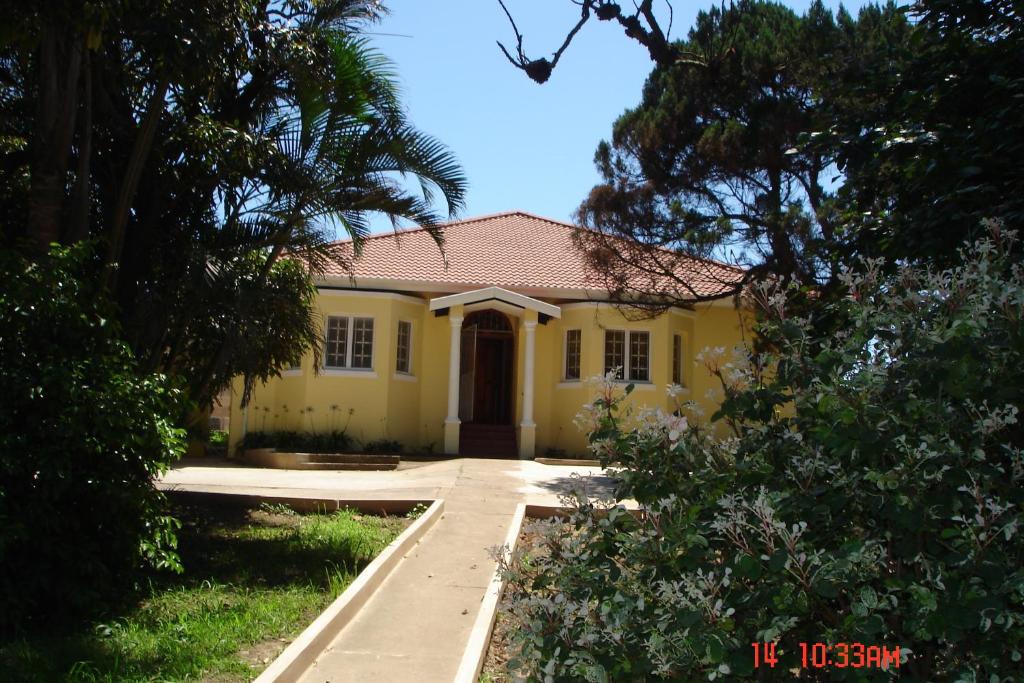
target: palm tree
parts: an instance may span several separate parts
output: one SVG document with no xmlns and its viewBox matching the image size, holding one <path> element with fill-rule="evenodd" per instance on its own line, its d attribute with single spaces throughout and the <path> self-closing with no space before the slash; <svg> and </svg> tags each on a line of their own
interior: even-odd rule
<svg viewBox="0 0 1024 683">
<path fill-rule="evenodd" d="M 260 179 L 262 201 L 251 211 L 239 211 L 240 218 L 253 220 L 273 237 L 272 263 L 286 249 L 305 258 L 316 273 L 327 260 L 338 259 L 337 251 L 329 248 L 336 228 L 341 227 L 353 239 L 358 250 L 369 231 L 367 218 L 374 213 L 384 214 L 396 225 L 405 219 L 429 230 L 441 246 L 443 236 L 435 228 L 439 222 L 456 214 L 463 206 L 467 181 L 453 155 L 437 140 L 415 129 L 407 120 L 397 93 L 390 63 L 363 39 L 334 31 L 324 37 L 334 57 L 333 81 L 326 89 L 306 80 L 298 84 L 302 94 L 295 106 L 287 105 L 267 119 L 265 135 L 276 141 L 278 155 Z M 445 216 L 434 209 L 435 190 L 440 192 L 447 210 Z M 399 181 L 413 175 L 421 191 L 418 195 Z"/>
<path fill-rule="evenodd" d="M 406 119 L 389 62 L 365 41 L 327 23 L 319 27 L 323 43 L 333 56 L 331 74 L 306 74 L 296 82 L 296 101 L 285 100 L 261 122 L 260 136 L 273 142 L 273 152 L 261 173 L 223 195 L 229 200 L 215 240 L 232 255 L 208 269 L 200 288 L 209 292 L 235 291 L 230 325 L 222 328 L 221 343 L 217 353 L 203 353 L 208 365 L 191 369 L 193 397 L 205 405 L 237 374 L 245 376 L 243 403 L 247 401 L 256 380 L 264 380 L 299 359 L 307 348 L 319 355 L 321 334 L 310 283 L 296 282 L 296 273 L 279 262 L 283 255 L 303 262 L 311 279 L 322 273 L 327 265 L 342 258 L 333 245 L 339 227 L 353 239 L 357 255 L 368 232 L 370 214 L 385 214 L 396 227 L 403 219 L 428 229 L 442 249 L 443 236 L 437 224 L 461 211 L 468 182 L 451 152 L 437 140 L 415 129 Z M 275 329 L 278 340 L 293 340 L 299 343 L 268 344 L 255 330 Z M 446 209 L 443 214 L 434 208 L 438 192 Z M 281 290 L 283 280 L 293 290 L 291 297 Z M 413 177 L 418 193 L 403 181 Z"/>
</svg>

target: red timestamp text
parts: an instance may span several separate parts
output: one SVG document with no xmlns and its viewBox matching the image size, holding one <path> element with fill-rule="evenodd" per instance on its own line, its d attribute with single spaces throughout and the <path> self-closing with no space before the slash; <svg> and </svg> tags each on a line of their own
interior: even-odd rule
<svg viewBox="0 0 1024 683">
<path fill-rule="evenodd" d="M 799 642 L 799 666 L 806 669 L 811 668 L 821 669 L 826 668 L 900 668 L 900 646 L 868 645 L 857 642 L 840 642 L 831 644 L 819 642 L 810 643 Z M 774 668 L 778 661 L 775 642 L 756 642 L 751 644 L 753 649 L 754 668 L 765 666 Z"/>
</svg>

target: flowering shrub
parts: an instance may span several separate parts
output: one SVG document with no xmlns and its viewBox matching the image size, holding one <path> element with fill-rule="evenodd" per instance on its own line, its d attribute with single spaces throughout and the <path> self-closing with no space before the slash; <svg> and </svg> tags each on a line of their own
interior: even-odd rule
<svg viewBox="0 0 1024 683">
<path fill-rule="evenodd" d="M 1024 544 L 1021 539 L 1024 463 L 1019 411 L 1024 383 L 1024 280 L 1013 236 L 993 225 L 993 236 L 964 252 L 962 266 L 942 273 L 906 268 L 884 278 L 877 261 L 845 274 L 848 297 L 818 304 L 814 314 L 846 322 L 834 335 L 816 332 L 816 319 L 789 316 L 786 291 L 762 285 L 753 295 L 762 314 L 760 352 L 706 353 L 703 362 L 723 382 L 724 402 L 711 421 L 726 421 L 734 436 L 717 442 L 680 411 L 624 418 L 622 400 L 611 385 L 581 413 L 580 422 L 589 426 L 591 448 L 604 461 L 621 463 L 619 498 L 632 497 L 642 506 L 639 515 L 579 498 L 568 523 L 539 522 L 540 550 L 517 555 L 506 568 L 513 617 L 518 620 L 513 666 L 535 680 L 791 680 L 797 668 L 802 680 L 888 680 L 1012 681 L 1024 670 Z M 900 650 L 887 668 L 838 656 L 854 643 Z M 832 649 L 826 668 L 804 662 L 800 643 L 850 644 Z M 774 667 L 763 659 L 755 669 L 753 643 L 776 643 Z"/>
</svg>

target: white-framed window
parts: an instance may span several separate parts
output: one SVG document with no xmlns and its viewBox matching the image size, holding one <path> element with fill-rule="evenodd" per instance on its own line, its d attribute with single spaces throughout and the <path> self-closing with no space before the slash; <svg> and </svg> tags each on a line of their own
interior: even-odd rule
<svg viewBox="0 0 1024 683">
<path fill-rule="evenodd" d="M 672 357 L 672 384 L 683 386 L 683 340 L 680 334 L 673 334 Z"/>
<path fill-rule="evenodd" d="M 341 316 L 328 316 L 326 328 L 326 347 L 324 357 L 325 368 L 340 369 L 372 370 L 373 365 L 373 339 L 374 319 L 367 317 Z"/>
<path fill-rule="evenodd" d="M 581 329 L 570 329 L 565 331 L 564 354 L 564 369 L 563 379 L 568 381 L 579 380 L 581 376 L 581 354 L 582 348 Z"/>
<path fill-rule="evenodd" d="M 410 375 L 412 371 L 411 362 L 412 330 L 412 323 L 408 321 L 399 321 L 397 328 L 396 355 L 396 372 Z"/>
<path fill-rule="evenodd" d="M 650 382 L 650 333 L 646 331 L 620 330 L 605 330 L 605 373 L 609 372 L 614 368 L 620 368 L 619 379 L 637 382 Z"/>
</svg>

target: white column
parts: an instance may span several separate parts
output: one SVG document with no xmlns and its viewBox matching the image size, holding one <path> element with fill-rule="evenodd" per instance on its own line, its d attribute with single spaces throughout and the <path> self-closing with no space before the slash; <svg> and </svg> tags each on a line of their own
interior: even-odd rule
<svg viewBox="0 0 1024 683">
<path fill-rule="evenodd" d="M 524 320 L 525 336 L 522 418 L 520 425 L 519 436 L 519 456 L 523 459 L 534 457 L 536 424 L 533 418 L 534 396 L 535 352 L 535 339 L 537 320 Z"/>
<path fill-rule="evenodd" d="M 536 425 L 533 420 L 535 352 L 535 337 L 537 321 L 524 321 L 525 333 L 524 386 L 522 416 L 521 426 L 531 427 Z"/>
<path fill-rule="evenodd" d="M 444 425 L 444 446 L 446 454 L 457 454 L 459 445 L 459 399 L 461 348 L 461 331 L 463 316 L 449 316 L 451 328 L 449 363 L 448 396 L 447 416 Z"/>
</svg>

